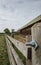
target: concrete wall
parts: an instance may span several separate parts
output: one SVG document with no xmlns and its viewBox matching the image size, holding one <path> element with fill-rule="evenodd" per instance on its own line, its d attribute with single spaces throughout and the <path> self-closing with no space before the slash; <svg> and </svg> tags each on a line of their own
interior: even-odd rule
<svg viewBox="0 0 41 65">
<path fill-rule="evenodd" d="M 38 43 L 39 47 L 36 51 L 34 50 L 36 49 L 32 48 L 32 65 L 41 65 L 41 22 L 39 23 L 37 23 L 33 25 L 31 29 L 32 33 L 32 41 L 33 39 Z"/>
</svg>

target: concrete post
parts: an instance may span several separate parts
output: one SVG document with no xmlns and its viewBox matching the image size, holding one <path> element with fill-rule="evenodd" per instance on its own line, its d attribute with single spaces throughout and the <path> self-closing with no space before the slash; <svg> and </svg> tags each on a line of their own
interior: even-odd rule
<svg viewBox="0 0 41 65">
<path fill-rule="evenodd" d="M 41 65 L 41 22 L 34 24 L 31 29 L 32 33 L 32 40 L 34 40 L 38 43 L 39 47 L 35 52 L 35 49 L 33 47 L 32 52 L 32 65 Z"/>
</svg>

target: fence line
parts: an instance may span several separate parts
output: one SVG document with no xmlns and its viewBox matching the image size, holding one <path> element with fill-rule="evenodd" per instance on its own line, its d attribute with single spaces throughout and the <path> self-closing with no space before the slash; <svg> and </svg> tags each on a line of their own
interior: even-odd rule
<svg viewBox="0 0 41 65">
<path fill-rule="evenodd" d="M 10 41 L 9 41 L 7 37 L 6 36 L 6 41 L 8 52 L 9 57 L 10 61 L 10 64 L 13 65 L 24 65 L 22 61 L 19 57 L 18 55 L 12 46 Z M 9 37 L 9 36 L 8 35 L 8 37 Z"/>
<path fill-rule="evenodd" d="M 11 53 L 10 47 L 8 43 L 8 39 L 6 38 L 7 49 L 10 62 L 10 65 L 16 65 Z"/>
<path fill-rule="evenodd" d="M 12 42 L 18 49 L 27 59 L 27 51 L 26 44 L 23 43 L 15 39 L 14 39 L 11 37 L 7 35 L 7 36 Z"/>
</svg>

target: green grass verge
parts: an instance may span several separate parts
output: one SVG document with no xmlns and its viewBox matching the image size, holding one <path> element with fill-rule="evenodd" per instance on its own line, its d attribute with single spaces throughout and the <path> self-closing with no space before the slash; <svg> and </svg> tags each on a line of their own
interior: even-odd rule
<svg viewBox="0 0 41 65">
<path fill-rule="evenodd" d="M 3 33 L 0 33 L 0 65 L 10 65 L 8 56 L 7 51 L 6 42 L 5 37 Z"/>
</svg>

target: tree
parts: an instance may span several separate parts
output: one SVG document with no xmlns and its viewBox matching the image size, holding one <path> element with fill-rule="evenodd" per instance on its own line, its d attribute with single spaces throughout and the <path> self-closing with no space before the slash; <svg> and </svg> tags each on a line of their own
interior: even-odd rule
<svg viewBox="0 0 41 65">
<path fill-rule="evenodd" d="M 11 34 L 9 29 L 7 28 L 3 30 L 5 31 L 4 32 L 9 35 Z"/>
<path fill-rule="evenodd" d="M 14 39 L 14 29 L 12 29 L 11 35 Z"/>
</svg>

